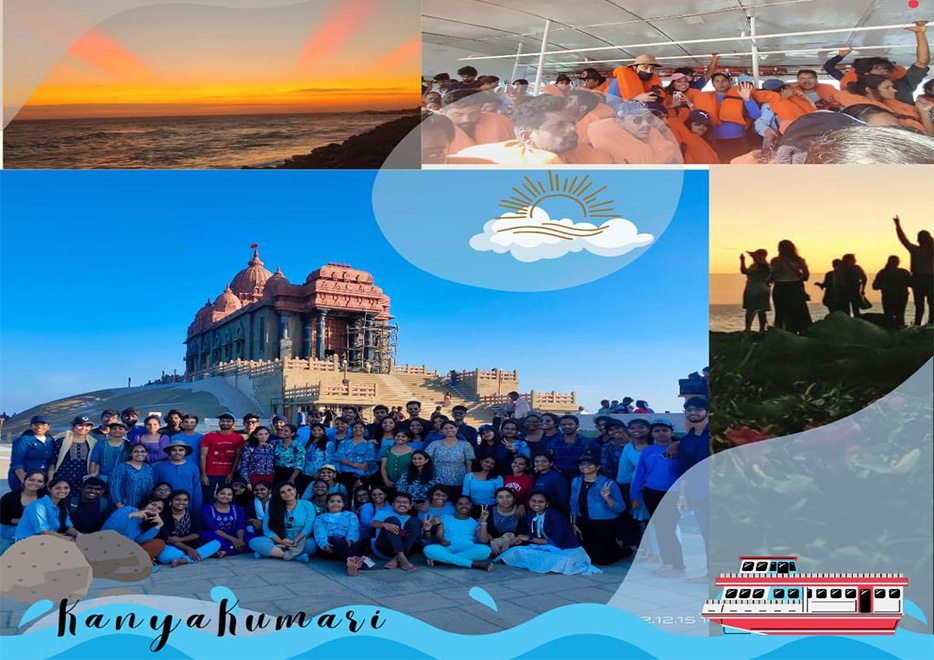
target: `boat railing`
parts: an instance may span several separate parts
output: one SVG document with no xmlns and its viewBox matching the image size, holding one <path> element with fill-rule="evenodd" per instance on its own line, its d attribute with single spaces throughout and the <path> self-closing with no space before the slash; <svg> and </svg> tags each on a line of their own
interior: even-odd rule
<svg viewBox="0 0 934 660">
<path fill-rule="evenodd" d="M 863 580 L 882 579 L 905 579 L 905 575 L 900 573 L 793 573 L 783 574 L 771 572 L 740 572 L 738 573 L 721 573 L 719 578 L 728 579 L 746 578 L 763 579 L 821 579 L 826 578 Z"/>
</svg>

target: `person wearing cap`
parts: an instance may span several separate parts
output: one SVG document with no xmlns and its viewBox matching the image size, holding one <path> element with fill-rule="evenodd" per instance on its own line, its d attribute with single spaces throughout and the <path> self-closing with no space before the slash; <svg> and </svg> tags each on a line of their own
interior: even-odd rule
<svg viewBox="0 0 934 660">
<path fill-rule="evenodd" d="M 672 134 L 647 106 L 638 102 L 630 101 L 619 105 L 616 119 L 604 119 L 592 123 L 588 130 L 591 142 L 594 148 L 608 153 L 615 164 L 679 164 L 683 162 L 680 146 Z"/>
<path fill-rule="evenodd" d="M 625 101 L 635 101 L 645 104 L 651 104 L 664 103 L 666 95 L 662 87 L 662 81 L 655 71 L 661 66 L 653 56 L 644 54 L 638 56 L 632 65 L 615 67 L 613 73 L 618 85 L 619 97 Z"/>
<path fill-rule="evenodd" d="M 705 461 L 710 455 L 709 430 L 709 400 L 705 397 L 690 397 L 684 404 L 685 421 L 687 432 L 677 443 L 677 453 L 680 478 L 680 491 L 677 503 L 679 510 L 683 513 L 693 510 L 703 537 L 707 555 L 709 558 L 709 516 L 708 467 Z M 691 580 L 706 583 L 706 576 L 699 576 Z M 690 471 L 696 465 L 704 466 L 697 470 Z"/>
<path fill-rule="evenodd" d="M 706 86 L 707 82 L 716 70 L 719 62 L 719 53 L 711 53 L 707 67 L 702 75 L 695 75 L 695 69 L 692 67 L 681 67 L 674 69 L 674 73 L 683 75 L 688 79 L 691 89 L 700 91 Z"/>
<path fill-rule="evenodd" d="M 75 528 L 82 533 L 91 533 L 100 531 L 104 523 L 112 511 L 109 501 L 103 496 L 107 485 L 103 480 L 93 476 L 86 476 L 78 491 L 77 495 L 70 498 L 67 505 L 69 515 Z"/>
<path fill-rule="evenodd" d="M 721 164 L 720 158 L 711 144 L 709 139 L 712 135 L 710 116 L 704 110 L 692 110 L 683 121 L 674 118 L 669 121 L 669 127 L 678 140 L 685 164 Z"/>
<path fill-rule="evenodd" d="M 571 484 L 570 507 L 572 527 L 592 561 L 596 565 L 609 565 L 623 557 L 617 541 L 618 531 L 618 516 L 625 511 L 625 504 L 617 482 L 598 473 L 599 459 L 597 453 L 585 453 L 576 461 L 580 475 L 575 477 Z"/>
<path fill-rule="evenodd" d="M 743 294 L 743 307 L 745 311 L 745 333 L 751 333 L 753 319 L 758 317 L 760 333 L 765 332 L 767 324 L 766 315 L 771 309 L 770 299 L 771 295 L 771 270 L 765 249 L 758 249 L 747 253 L 754 261 L 747 267 L 744 253 L 740 255 L 740 272 L 747 278 Z"/>
<path fill-rule="evenodd" d="M 126 441 L 127 425 L 120 419 L 114 419 L 109 422 L 107 435 L 104 441 L 97 442 L 90 455 L 89 474 L 98 477 L 106 483 L 115 467 L 127 459 L 130 443 Z"/>
<path fill-rule="evenodd" d="M 181 423 L 181 431 L 170 438 L 173 441 L 180 439 L 191 447 L 193 451 L 186 457 L 186 460 L 200 469 L 200 446 L 203 435 L 195 430 L 201 419 L 196 415 L 191 413 L 187 413 L 182 416 Z"/>
<path fill-rule="evenodd" d="M 691 85 L 691 76 L 676 72 L 671 77 L 668 85 L 665 89 L 666 93 L 665 106 L 668 110 L 669 120 L 679 120 L 683 123 L 687 118 L 688 114 L 694 109 L 694 101 L 699 93 L 698 89 L 693 89 Z"/>
<path fill-rule="evenodd" d="M 145 427 L 137 424 L 139 417 L 139 413 L 137 409 L 133 407 L 128 407 L 121 412 L 121 420 L 125 423 L 127 430 L 127 441 L 131 443 L 135 442 L 140 435 L 146 432 Z"/>
<path fill-rule="evenodd" d="M 8 474 L 8 482 L 11 491 L 20 491 L 27 472 L 36 471 L 47 472 L 53 459 L 53 439 L 47 435 L 50 425 L 47 418 L 41 415 L 31 417 L 29 429 L 13 441 Z"/>
<path fill-rule="evenodd" d="M 581 88 L 593 93 L 598 93 L 602 98 L 606 94 L 610 83 L 596 68 L 586 68 L 578 75 L 581 82 Z"/>
<path fill-rule="evenodd" d="M 48 475 L 50 480 L 56 476 L 63 478 L 68 482 L 74 497 L 78 494 L 85 476 L 89 475 L 90 467 L 90 456 L 98 440 L 89 434 L 93 426 L 91 418 L 85 415 L 79 415 L 72 420 L 72 429 L 59 437 L 53 440 L 52 453 L 54 464 L 50 466 Z"/>
<path fill-rule="evenodd" d="M 182 490 L 189 494 L 193 511 L 200 511 L 202 503 L 201 474 L 198 466 L 187 458 L 193 454 L 193 447 L 180 438 L 176 438 L 163 448 L 163 452 L 167 455 L 167 459 L 154 464 L 154 477 L 157 482 L 167 482 L 174 491 Z"/>
<path fill-rule="evenodd" d="M 111 421 L 120 419 L 120 415 L 119 411 L 112 409 L 106 409 L 101 414 L 101 423 L 90 432 L 98 440 L 103 440 L 107 437 L 109 424 Z"/>
<path fill-rule="evenodd" d="M 204 435 L 201 441 L 200 452 L 200 468 L 202 491 L 202 502 L 213 502 L 215 488 L 220 484 L 229 484 L 232 480 L 245 443 L 241 434 L 234 432 L 235 415 L 229 411 L 221 414 L 218 418 L 219 430 Z"/>
</svg>

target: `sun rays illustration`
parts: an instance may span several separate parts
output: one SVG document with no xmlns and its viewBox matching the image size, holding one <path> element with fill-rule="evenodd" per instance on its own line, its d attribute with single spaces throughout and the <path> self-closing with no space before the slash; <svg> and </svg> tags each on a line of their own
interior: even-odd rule
<svg viewBox="0 0 934 660">
<path fill-rule="evenodd" d="M 499 218 L 519 221 L 532 219 L 536 210 L 543 201 L 553 198 L 564 198 L 576 202 L 585 218 L 598 219 L 608 219 L 616 217 L 612 208 L 613 200 L 601 200 L 601 193 L 607 189 L 605 185 L 591 191 L 594 184 L 589 175 L 566 177 L 549 171 L 547 184 L 542 180 L 536 181 L 527 176 L 521 186 L 515 186 L 511 188 L 515 194 L 501 200 L 499 205 L 507 210 Z M 565 240 L 598 236 L 606 230 L 605 224 L 590 228 L 581 228 L 553 222 L 542 222 L 534 224 L 518 224 L 497 229 L 497 233 L 526 234 L 537 234 Z"/>
</svg>

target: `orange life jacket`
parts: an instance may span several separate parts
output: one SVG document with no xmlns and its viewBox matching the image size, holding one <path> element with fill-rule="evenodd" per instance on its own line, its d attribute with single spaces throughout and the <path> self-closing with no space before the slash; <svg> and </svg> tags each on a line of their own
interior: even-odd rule
<svg viewBox="0 0 934 660">
<path fill-rule="evenodd" d="M 720 158 L 706 139 L 690 130 L 682 121 L 672 120 L 668 126 L 680 142 L 685 164 L 720 164 Z"/>
<path fill-rule="evenodd" d="M 661 89 L 663 86 L 661 80 L 656 74 L 644 82 L 639 76 L 637 72 L 627 65 L 614 68 L 613 75 L 617 78 L 621 98 L 627 100 L 631 100 L 642 93 L 651 92 L 654 85 Z M 664 91 L 659 96 L 659 101 L 663 101 L 665 97 Z"/>
<path fill-rule="evenodd" d="M 662 135 L 657 129 L 652 128 L 646 141 L 640 140 L 618 125 L 616 119 L 604 119 L 590 124 L 589 133 L 593 147 L 609 154 L 615 164 L 679 164 L 684 162 L 677 140 L 672 136 Z"/>
<path fill-rule="evenodd" d="M 563 98 L 565 95 L 564 91 L 558 86 L 555 84 L 550 84 L 545 86 L 542 90 L 542 94 L 548 94 L 554 96 Z"/>
<path fill-rule="evenodd" d="M 858 77 L 854 69 L 850 68 L 839 82 L 841 89 L 845 90 L 850 83 L 856 82 Z M 905 76 L 907 72 L 906 68 L 900 65 L 896 65 L 893 73 L 888 76 L 889 79 L 893 81 L 897 80 Z"/>
<path fill-rule="evenodd" d="M 779 130 L 783 133 L 792 122 L 802 116 L 815 111 L 814 107 L 806 100 L 798 96 L 793 96 L 787 99 L 783 98 L 779 93 L 766 90 L 758 90 L 753 93 L 753 99 L 759 104 L 768 103 L 779 120 Z"/>
<path fill-rule="evenodd" d="M 576 126 L 578 135 L 578 140 L 579 144 L 590 144 L 590 139 L 588 131 L 589 125 L 595 121 L 603 119 L 615 117 L 615 112 L 612 107 L 603 103 L 599 103 L 595 109 L 589 112 L 577 122 Z"/>
<path fill-rule="evenodd" d="M 829 84 L 819 83 L 814 90 L 818 93 L 819 98 L 824 99 L 832 99 L 837 90 L 834 86 Z M 790 86 L 794 89 L 799 90 L 806 94 L 807 92 L 801 88 L 799 84 L 795 83 Z"/>
<path fill-rule="evenodd" d="M 594 148 L 589 144 L 580 142 L 576 148 L 561 155 L 562 162 L 566 164 L 614 164 L 612 156 L 608 153 Z"/>
<path fill-rule="evenodd" d="M 915 106 L 893 99 L 884 102 L 880 102 L 866 96 L 852 93 L 844 90 L 839 90 L 835 95 L 836 100 L 845 108 L 857 105 L 874 105 L 895 114 L 901 124 L 925 132 L 919 112 Z"/>
<path fill-rule="evenodd" d="M 507 141 L 515 138 L 514 126 L 510 119 L 497 113 L 481 113 L 474 130 L 474 137 L 470 137 L 461 129 L 455 126 L 455 136 L 448 149 L 448 154 L 456 154 L 460 151 L 473 145 Z"/>
<path fill-rule="evenodd" d="M 695 94 L 689 97 L 695 105 L 695 109 L 705 111 L 710 117 L 712 125 L 717 126 L 725 122 L 740 124 L 748 127 L 752 123 L 744 112 L 744 101 L 737 88 L 730 88 L 724 95 L 722 102 L 718 102 L 718 92 L 714 91 L 708 92 L 699 92 L 695 90 Z"/>
</svg>

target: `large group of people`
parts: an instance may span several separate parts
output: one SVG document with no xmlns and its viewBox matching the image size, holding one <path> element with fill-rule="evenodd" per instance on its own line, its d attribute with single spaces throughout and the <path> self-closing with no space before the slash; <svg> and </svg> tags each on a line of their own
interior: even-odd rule
<svg viewBox="0 0 934 660">
<path fill-rule="evenodd" d="M 880 292 L 882 305 L 881 324 L 894 330 L 906 326 L 905 314 L 911 290 L 915 307 L 914 325 L 922 326 L 927 309 L 927 324 L 932 323 L 934 287 L 934 241 L 929 230 L 918 231 L 916 244 L 910 241 L 903 229 L 897 215 L 893 220 L 898 240 L 910 254 L 910 270 L 900 267 L 901 259 L 891 254 L 871 282 L 854 253 L 847 253 L 834 260 L 822 280 L 813 284 L 821 290 L 821 301 L 829 313 L 841 312 L 849 316 L 859 317 L 873 307 L 866 294 L 867 285 Z M 811 276 L 809 266 L 792 241 L 786 239 L 778 243 L 778 255 L 769 261 L 767 249 L 762 248 L 747 252 L 751 261 L 746 260 L 746 254 L 740 255 L 740 271 L 746 278 L 743 299 L 746 333 L 752 332 L 753 323 L 757 320 L 759 333 L 767 330 L 767 316 L 774 302 L 774 326 L 796 334 L 804 334 L 812 322 L 808 301 L 812 299 L 805 286 Z"/>
<path fill-rule="evenodd" d="M 39 415 L 13 444 L 8 493 L 0 499 L 3 547 L 39 534 L 68 539 L 110 529 L 139 544 L 156 565 L 178 566 L 245 553 L 287 561 L 338 560 L 351 576 L 382 563 L 386 569 L 416 570 L 412 557 L 421 552 L 429 566 L 443 564 L 491 571 L 496 561 L 538 572 L 590 574 L 637 551 L 649 514 L 661 510 L 657 544 L 665 563 L 659 574 L 679 575 L 684 570 L 676 535 L 677 511 L 661 499 L 679 476 L 708 454 L 706 397 L 691 397 L 685 405 L 688 433 L 675 438 L 671 422 L 646 415 L 623 422 L 606 414 L 595 417 L 597 437 L 581 434 L 578 417 L 522 410 L 522 416 L 506 416 L 475 428 L 466 422 L 467 408 L 454 405 L 450 417 L 436 411 L 424 420 L 419 401 L 410 401 L 402 411 L 374 405 L 370 422 L 354 406 L 345 406 L 327 423 L 322 410 L 302 412 L 299 427 L 278 415 L 266 427 L 258 415 L 220 414 L 216 430 L 201 434 L 198 416 L 174 410 L 139 421 L 138 410 L 104 410 L 97 426 L 89 416 L 77 416 L 66 433 L 51 437 L 49 420 Z M 511 396 L 513 412 L 524 398 Z"/>
<path fill-rule="evenodd" d="M 867 162 L 934 163 L 934 80 L 925 80 L 931 59 L 924 20 L 908 28 L 916 37 L 915 61 L 907 68 L 883 57 L 857 58 L 848 69 L 841 64 L 853 49 L 845 48 L 825 63 L 824 72 L 838 81 L 836 85 L 820 82 L 817 70 L 800 69 L 793 80 L 767 79 L 757 87 L 752 76 L 719 70 L 716 53 L 703 73 L 689 67 L 672 70 L 663 81 L 662 66 L 652 55 L 639 55 L 632 64 L 605 73 L 591 67 L 571 75 L 561 74 L 534 96 L 526 79 L 503 82 L 468 65 L 458 70 L 459 81 L 444 72 L 423 83 L 422 161 L 427 164 L 491 164 L 514 165 L 599 164 L 856 163 Z"/>
</svg>

